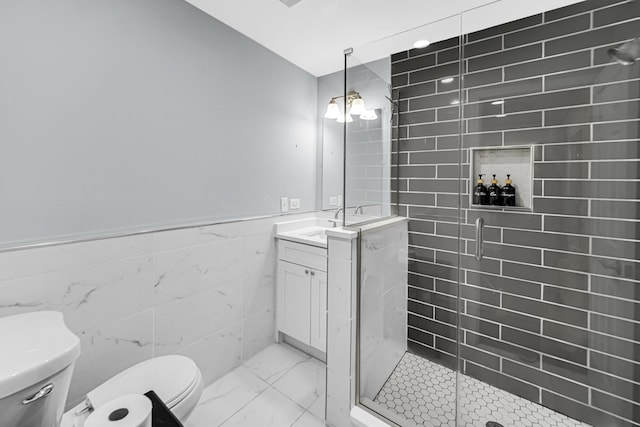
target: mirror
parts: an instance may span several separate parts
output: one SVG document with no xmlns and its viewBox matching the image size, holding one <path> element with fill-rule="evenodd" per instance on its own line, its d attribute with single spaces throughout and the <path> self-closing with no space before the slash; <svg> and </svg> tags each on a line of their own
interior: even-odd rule
<svg viewBox="0 0 640 427">
<path fill-rule="evenodd" d="M 356 91 L 363 99 L 367 110 L 375 112 L 375 118 L 370 117 L 366 120 L 354 115 L 353 122 L 347 123 L 347 151 L 346 172 L 343 163 L 344 131 L 343 124 L 333 119 L 322 118 L 322 184 L 321 209 L 326 210 L 342 207 L 340 197 L 343 191 L 343 175 L 347 176 L 345 204 L 349 213 L 354 213 L 356 206 L 362 206 L 362 214 L 374 216 L 387 216 L 390 211 L 391 137 L 391 120 L 393 113 L 393 105 L 389 100 L 390 57 L 365 64 L 357 64 L 355 59 L 351 59 L 347 77 L 349 91 Z M 329 100 L 343 93 L 343 75 L 341 72 L 319 78 L 319 113 L 324 115 Z M 338 103 L 342 111 L 344 103 L 339 98 Z"/>
</svg>

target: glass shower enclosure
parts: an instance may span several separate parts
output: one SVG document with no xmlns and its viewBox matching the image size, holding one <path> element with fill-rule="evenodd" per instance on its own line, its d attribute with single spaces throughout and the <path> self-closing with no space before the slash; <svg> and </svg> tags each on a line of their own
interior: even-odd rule
<svg viewBox="0 0 640 427">
<path fill-rule="evenodd" d="M 356 49 L 347 56 L 345 92 L 356 91 L 379 113 L 380 121 L 355 120 L 346 124 L 346 198 L 358 205 L 377 205 L 371 216 L 397 215 L 408 218 L 408 242 L 398 238 L 395 245 L 376 247 L 376 235 L 361 228 L 359 259 L 356 403 L 390 424 L 404 426 L 551 425 L 640 426 L 640 262 L 640 62 L 640 0 L 589 0 L 553 10 L 541 11 L 505 23 L 499 1 Z M 402 266 L 403 258 L 409 265 L 405 283 L 388 282 L 389 271 Z M 433 41 L 427 48 L 410 48 L 420 38 Z"/>
</svg>

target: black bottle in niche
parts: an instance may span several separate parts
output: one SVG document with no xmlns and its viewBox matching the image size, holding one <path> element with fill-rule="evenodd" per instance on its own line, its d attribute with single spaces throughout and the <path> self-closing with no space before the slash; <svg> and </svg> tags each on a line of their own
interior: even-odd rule
<svg viewBox="0 0 640 427">
<path fill-rule="evenodd" d="M 510 174 L 507 174 L 507 178 L 504 185 L 501 190 L 500 197 L 502 200 L 502 206 L 516 206 L 516 189 L 511 185 L 512 181 L 510 178 Z"/>
<path fill-rule="evenodd" d="M 477 184 L 474 189 L 472 203 L 478 205 L 484 205 L 488 204 L 488 195 L 486 186 L 484 186 L 482 178 L 482 174 L 479 174 L 479 179 L 477 180 Z"/>
<path fill-rule="evenodd" d="M 497 184 L 496 175 L 494 174 L 492 179 L 491 184 L 488 188 L 488 192 L 489 204 L 498 206 L 502 204 L 502 198 L 500 197 L 501 189 Z"/>
</svg>

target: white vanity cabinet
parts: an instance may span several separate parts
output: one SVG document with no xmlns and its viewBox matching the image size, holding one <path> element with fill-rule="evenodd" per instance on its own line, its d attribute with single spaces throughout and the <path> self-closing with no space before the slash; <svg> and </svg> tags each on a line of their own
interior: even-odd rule
<svg viewBox="0 0 640 427">
<path fill-rule="evenodd" d="M 322 352 L 326 352 L 327 277 L 327 252 L 325 248 L 278 239 L 277 295 L 277 330 L 293 338 Z"/>
</svg>

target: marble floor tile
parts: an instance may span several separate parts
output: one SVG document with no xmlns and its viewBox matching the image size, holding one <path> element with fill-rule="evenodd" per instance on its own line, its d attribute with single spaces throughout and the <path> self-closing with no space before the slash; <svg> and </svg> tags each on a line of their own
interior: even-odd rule
<svg viewBox="0 0 640 427">
<path fill-rule="evenodd" d="M 234 426 L 261 427 L 325 427 L 324 417 L 326 377 L 324 364 L 286 345 L 276 345 L 266 349 L 249 361 L 254 370 L 269 379 L 278 378 L 273 380 L 282 392 L 259 377 L 247 366 L 241 366 L 204 389 L 202 398 L 189 419 L 184 427 L 230 427 Z"/>
<path fill-rule="evenodd" d="M 325 423 L 315 416 L 309 412 L 305 412 L 297 419 L 293 425 L 293 427 L 325 427 Z"/>
<path fill-rule="evenodd" d="M 199 427 L 216 426 L 220 425 L 258 396 L 268 388 L 268 384 L 261 380 L 247 369 L 241 366 L 237 368 L 228 374 L 204 389 L 201 399 L 189 420 L 188 427 Z"/>
<path fill-rule="evenodd" d="M 273 388 L 269 388 L 236 413 L 228 420 L 221 425 L 224 427 L 254 427 L 258 426 L 265 427 L 279 427 L 290 426 L 304 413 L 304 409 L 289 399 Z"/>
<path fill-rule="evenodd" d="M 273 387 L 305 409 L 309 409 L 318 399 L 325 394 L 326 386 L 326 365 L 315 359 L 311 358 L 297 364 L 273 384 Z"/>
<path fill-rule="evenodd" d="M 316 400 L 316 401 L 311 404 L 307 411 L 316 417 L 323 420 L 326 419 L 326 393 L 322 393 Z"/>
<path fill-rule="evenodd" d="M 262 379 L 270 384 L 273 384 L 290 370 L 299 364 L 310 359 L 309 356 L 285 344 L 281 345 L 277 344 L 273 344 L 243 364 L 243 366 Z"/>
</svg>

